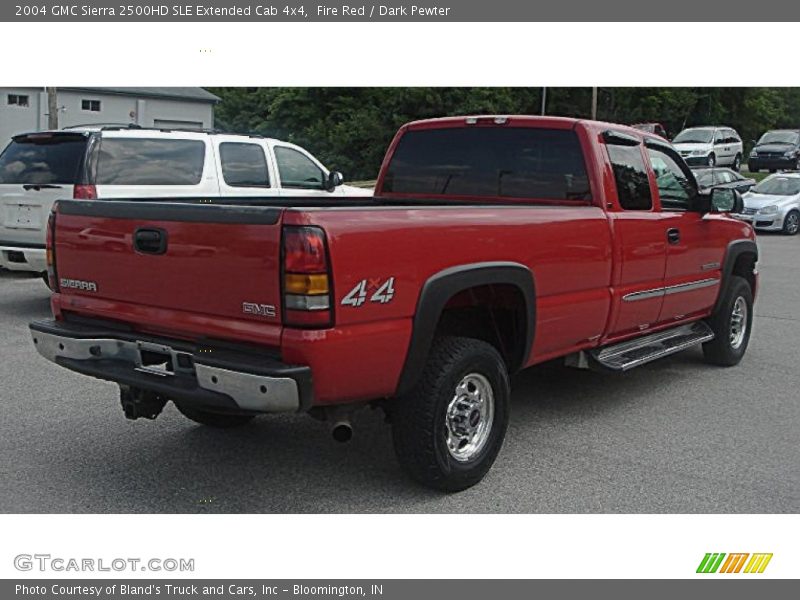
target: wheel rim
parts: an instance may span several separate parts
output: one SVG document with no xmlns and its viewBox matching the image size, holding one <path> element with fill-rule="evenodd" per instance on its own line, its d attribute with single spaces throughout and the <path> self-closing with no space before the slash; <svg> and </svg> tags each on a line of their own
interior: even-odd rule
<svg viewBox="0 0 800 600">
<path fill-rule="evenodd" d="M 494 395 L 492 387 L 487 378 L 477 373 L 471 373 L 464 376 L 455 387 L 454 395 L 447 408 L 445 432 L 447 449 L 452 458 L 460 462 L 467 462 L 480 453 L 488 441 L 494 418 Z"/>
<path fill-rule="evenodd" d="M 713 167 L 715 164 L 715 160 L 714 156 L 709 156 L 708 161 L 708 165 L 709 167 Z"/>
<path fill-rule="evenodd" d="M 800 226 L 800 216 L 796 213 L 790 213 L 786 218 L 786 231 L 791 234 L 796 234 Z"/>
<path fill-rule="evenodd" d="M 740 295 L 736 300 L 733 307 L 730 326 L 730 342 L 732 349 L 736 350 L 740 348 L 744 341 L 747 329 L 747 320 L 748 310 L 746 300 Z"/>
<path fill-rule="evenodd" d="M 741 163 L 741 158 L 737 156 L 735 159 L 734 164 L 734 170 L 738 171 L 740 169 Z"/>
</svg>

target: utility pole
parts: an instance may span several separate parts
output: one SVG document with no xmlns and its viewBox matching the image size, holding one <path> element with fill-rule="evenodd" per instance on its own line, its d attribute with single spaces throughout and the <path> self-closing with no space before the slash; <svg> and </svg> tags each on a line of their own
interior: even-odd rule
<svg viewBox="0 0 800 600">
<path fill-rule="evenodd" d="M 547 88 L 542 86 L 541 112 L 541 115 L 545 116 L 546 112 L 546 106 Z"/>
<path fill-rule="evenodd" d="M 598 92 L 598 88 L 593 86 L 592 91 L 592 96 L 591 117 L 592 121 L 597 119 L 597 112 Z"/>
<path fill-rule="evenodd" d="M 57 130 L 59 127 L 59 122 L 57 93 L 57 89 L 54 87 L 46 87 L 45 90 L 47 95 L 48 109 L 48 129 L 53 130 Z"/>
</svg>

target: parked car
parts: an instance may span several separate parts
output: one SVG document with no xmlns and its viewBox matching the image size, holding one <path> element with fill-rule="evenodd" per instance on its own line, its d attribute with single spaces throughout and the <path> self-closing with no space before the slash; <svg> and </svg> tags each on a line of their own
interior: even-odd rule
<svg viewBox="0 0 800 600">
<path fill-rule="evenodd" d="M 741 197 L 731 189 L 698 190 L 693 173 L 665 139 L 624 126 L 566 118 L 489 116 L 436 119 L 403 125 L 391 143 L 377 180 L 375 198 L 318 199 L 314 205 L 292 198 L 269 198 L 255 205 L 231 198 L 223 206 L 197 203 L 58 201 L 49 223 L 48 249 L 54 319 L 30 324 L 34 346 L 46 358 L 79 373 L 117 382 L 127 418 L 155 418 L 170 399 L 189 420 L 217 427 L 240 425 L 263 413 L 302 411 L 330 421 L 335 440 L 350 439 L 352 411 L 368 404 L 384 408 L 391 422 L 398 461 L 412 477 L 436 490 L 462 490 L 480 481 L 499 453 L 509 420 L 511 372 L 562 356 L 571 365 L 619 373 L 701 343 L 707 362 L 731 367 L 743 358 L 749 341 L 757 283 L 757 248 L 752 227 L 727 215 L 741 208 Z M 103 248 L 108 238 L 121 245 L 114 252 Z"/>
<path fill-rule="evenodd" d="M 673 145 L 688 164 L 692 166 L 730 166 L 734 171 L 739 171 L 743 155 L 743 144 L 741 138 L 735 130 L 729 127 L 721 126 L 709 126 L 684 129 L 672 140 Z"/>
<path fill-rule="evenodd" d="M 772 172 L 779 170 L 800 170 L 800 130 L 772 130 L 763 134 L 756 143 L 748 158 L 748 171 L 757 172 L 762 169 L 766 169 Z"/>
<path fill-rule="evenodd" d="M 770 231 L 780 231 L 788 235 L 796 235 L 800 229 L 800 173 L 781 173 L 768 176 L 760 182 L 748 193 L 743 196 L 744 208 L 740 218 L 752 223 L 757 230 Z"/>
<path fill-rule="evenodd" d="M 664 126 L 660 123 L 654 122 L 656 123 L 638 123 L 631 125 L 633 128 L 650 133 L 657 135 L 665 139 L 668 139 L 668 135 L 666 130 Z"/>
<path fill-rule="evenodd" d="M 713 187 L 721 187 L 734 189 L 742 194 L 748 192 L 752 187 L 756 185 L 756 180 L 752 178 L 746 178 L 740 173 L 728 168 L 695 168 L 694 172 L 698 185 L 702 189 L 709 189 Z"/>
<path fill-rule="evenodd" d="M 45 272 L 45 224 L 55 199 L 69 197 L 87 199 L 148 198 L 258 198 L 266 196 L 333 197 L 371 195 L 372 191 L 343 185 L 341 173 L 330 171 L 317 159 L 301 147 L 278 140 L 254 136 L 118 127 L 86 127 L 26 134 L 15 136 L 0 157 L 0 266 L 17 271 Z"/>
</svg>

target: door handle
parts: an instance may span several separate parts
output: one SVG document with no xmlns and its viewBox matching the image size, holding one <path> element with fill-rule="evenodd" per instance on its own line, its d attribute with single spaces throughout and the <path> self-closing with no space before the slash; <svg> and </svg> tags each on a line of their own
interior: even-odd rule
<svg viewBox="0 0 800 600">
<path fill-rule="evenodd" d="M 152 254 L 157 255 L 165 253 L 167 248 L 167 233 L 165 230 L 152 228 L 140 228 L 135 231 L 134 238 L 134 249 L 138 252 L 146 254 Z"/>
<path fill-rule="evenodd" d="M 681 234 L 680 230 L 674 227 L 667 230 L 667 241 L 671 244 L 676 244 L 681 241 Z"/>
<path fill-rule="evenodd" d="M 680 233 L 679 229 L 675 228 L 671 228 L 667 230 L 667 239 L 670 244 L 677 244 L 680 240 Z"/>
</svg>

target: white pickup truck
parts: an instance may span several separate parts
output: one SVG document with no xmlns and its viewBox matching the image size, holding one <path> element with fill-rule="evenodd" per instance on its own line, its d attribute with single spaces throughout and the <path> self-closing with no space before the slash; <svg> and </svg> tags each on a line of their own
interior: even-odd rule
<svg viewBox="0 0 800 600">
<path fill-rule="evenodd" d="M 0 156 L 0 267 L 19 271 L 46 272 L 45 228 L 53 202 L 61 198 L 95 199 L 136 198 L 192 198 L 300 197 L 372 196 L 372 190 L 344 185 L 341 173 L 328 170 L 321 162 L 301 147 L 274 139 L 254 136 L 186 131 L 96 126 L 16 135 Z"/>
</svg>

